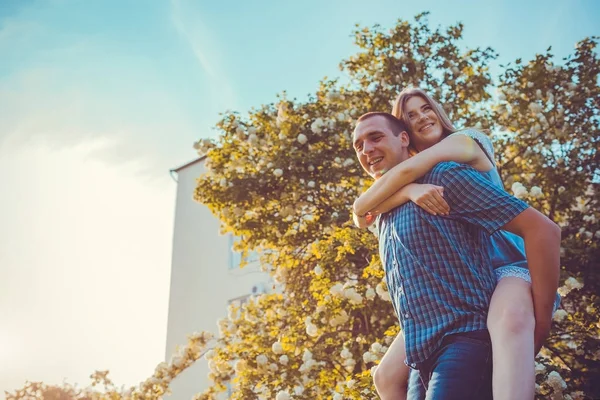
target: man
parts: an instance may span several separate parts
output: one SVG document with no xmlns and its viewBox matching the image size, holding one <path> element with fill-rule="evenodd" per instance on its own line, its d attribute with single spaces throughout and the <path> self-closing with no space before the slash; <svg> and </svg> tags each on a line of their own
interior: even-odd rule
<svg viewBox="0 0 600 400">
<path fill-rule="evenodd" d="M 419 371 L 419 376 L 428 391 L 428 398 L 491 399 L 491 347 L 486 327 L 487 312 L 490 298 L 496 283 L 488 254 L 489 235 L 500 228 L 524 237 L 529 261 L 533 265 L 558 266 L 558 251 L 549 251 L 544 248 L 559 250 L 560 230 L 554 223 L 538 212 L 494 185 L 471 167 L 451 162 L 439 164 L 423 177 L 420 182 L 444 187 L 444 197 L 452 210 L 448 217 L 436 217 L 428 214 L 410 202 L 381 216 L 379 226 L 380 252 L 394 306 L 402 324 L 406 346 L 407 363 Z M 354 134 L 354 147 L 363 169 L 376 179 L 385 171 L 409 158 L 409 139 L 404 125 L 392 115 L 385 113 L 368 113 L 359 118 Z M 411 378 L 411 386 L 415 386 L 415 380 Z"/>
</svg>

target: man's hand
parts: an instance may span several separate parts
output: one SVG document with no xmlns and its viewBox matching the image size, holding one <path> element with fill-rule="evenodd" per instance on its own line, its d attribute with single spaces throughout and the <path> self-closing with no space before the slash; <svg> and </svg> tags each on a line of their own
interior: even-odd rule
<svg viewBox="0 0 600 400">
<path fill-rule="evenodd" d="M 536 321 L 534 333 L 534 354 L 537 355 L 544 344 L 549 335 L 551 327 L 552 319 L 545 320 L 541 320 L 541 318 L 537 318 Z"/>
</svg>

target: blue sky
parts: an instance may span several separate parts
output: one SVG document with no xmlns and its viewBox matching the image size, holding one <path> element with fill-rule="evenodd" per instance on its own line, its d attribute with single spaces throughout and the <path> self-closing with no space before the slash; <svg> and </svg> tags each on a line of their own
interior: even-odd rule
<svg viewBox="0 0 600 400">
<path fill-rule="evenodd" d="M 242 112 L 275 100 L 275 95 L 286 89 L 288 96 L 302 99 L 317 88 L 320 78 L 339 76 L 338 62 L 355 52 L 351 36 L 354 24 L 391 26 L 399 18 L 410 19 L 421 11 L 429 10 L 431 26 L 465 23 L 464 46 L 492 46 L 500 55 L 497 65 L 522 57 L 527 60 L 551 45 L 559 58 L 572 52 L 576 41 L 588 35 L 600 35 L 600 2 L 571 0 L 482 2 L 478 1 L 322 1 L 284 2 L 280 1 L 102 0 L 0 0 L 0 180 L 3 186 L 0 214 L 0 359 L 9 360 L 0 366 L 0 391 L 18 387 L 27 379 L 85 383 L 93 369 L 112 369 L 116 382 L 133 384 L 150 374 L 164 353 L 175 186 L 167 171 L 194 158 L 193 140 L 214 136 L 219 113 L 230 109 Z"/>
</svg>

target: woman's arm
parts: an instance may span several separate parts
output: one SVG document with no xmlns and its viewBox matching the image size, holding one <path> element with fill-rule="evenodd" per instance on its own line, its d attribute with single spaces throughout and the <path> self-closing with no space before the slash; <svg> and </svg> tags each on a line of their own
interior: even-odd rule
<svg viewBox="0 0 600 400">
<path fill-rule="evenodd" d="M 392 168 L 382 176 L 364 193 L 354 203 L 353 210 L 358 215 L 363 215 L 373 210 L 404 186 L 423 176 L 437 164 L 446 161 L 453 161 L 468 164 L 481 171 L 490 169 L 494 166 L 474 139 L 466 135 L 460 134 L 455 134 L 450 136 L 433 146 L 417 154 Z"/>
<path fill-rule="evenodd" d="M 376 216 L 391 210 L 410 201 L 416 204 L 432 215 L 447 215 L 449 212 L 449 207 L 447 203 L 443 198 L 443 188 L 439 186 L 428 184 L 422 184 L 412 183 L 405 186 L 381 203 L 373 210 L 363 217 L 353 214 L 353 219 L 356 226 L 360 228 L 368 228 L 374 221 Z"/>
</svg>

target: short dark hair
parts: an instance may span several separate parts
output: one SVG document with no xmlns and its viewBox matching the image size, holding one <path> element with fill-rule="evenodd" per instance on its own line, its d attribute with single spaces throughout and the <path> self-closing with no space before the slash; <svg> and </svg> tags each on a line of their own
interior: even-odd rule
<svg viewBox="0 0 600 400">
<path fill-rule="evenodd" d="M 397 136 L 404 131 L 408 132 L 407 127 L 404 122 L 397 118 L 393 115 L 389 113 L 385 112 L 369 112 L 364 114 L 357 119 L 357 124 L 368 119 L 373 117 L 380 116 L 385 118 L 394 135 Z"/>
</svg>

